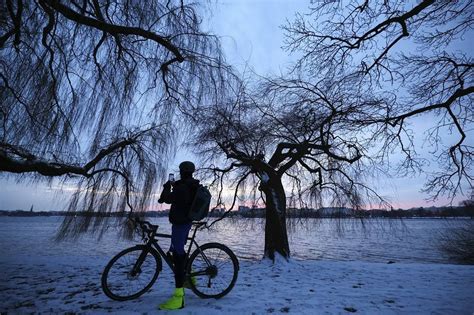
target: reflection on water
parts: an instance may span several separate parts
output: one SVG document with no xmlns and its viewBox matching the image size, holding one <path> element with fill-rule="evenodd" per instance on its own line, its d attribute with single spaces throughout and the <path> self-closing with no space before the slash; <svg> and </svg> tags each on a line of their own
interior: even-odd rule
<svg viewBox="0 0 474 315">
<path fill-rule="evenodd" d="M 440 234 L 462 223 L 462 220 L 424 219 L 389 220 L 385 219 L 358 221 L 354 220 L 312 219 L 305 221 L 294 219 L 289 221 L 289 240 L 292 257 L 298 259 L 347 260 L 356 260 L 380 262 L 394 261 L 398 262 L 441 263 L 456 263 L 443 254 L 438 247 L 438 239 Z M 139 237 L 135 241 L 119 240 L 115 231 L 108 231 L 101 240 L 87 235 L 78 240 L 55 243 L 52 239 L 63 217 L 0 217 L 0 246 L 2 253 L 2 260 L 12 261 L 39 256 L 46 257 L 56 257 L 65 255 L 99 257 L 111 257 L 123 249 L 139 241 Z M 264 222 L 260 219 L 234 219 L 217 222 L 210 231 L 206 230 L 198 232 L 197 240 L 201 244 L 208 242 L 219 242 L 225 244 L 233 250 L 240 259 L 258 259 L 262 257 L 264 244 Z M 170 233 L 170 225 L 166 218 L 151 218 L 152 222 L 160 226 L 159 231 L 163 233 Z M 169 239 L 160 240 L 160 245 L 166 249 L 169 245 Z"/>
</svg>

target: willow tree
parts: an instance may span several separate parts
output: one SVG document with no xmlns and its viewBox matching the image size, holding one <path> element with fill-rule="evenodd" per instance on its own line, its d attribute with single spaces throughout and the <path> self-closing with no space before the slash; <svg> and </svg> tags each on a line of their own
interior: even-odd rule
<svg viewBox="0 0 474 315">
<path fill-rule="evenodd" d="M 474 91 L 472 52 L 462 43 L 472 32 L 473 3 L 469 1 L 353 1 L 314 1 L 308 14 L 301 14 L 284 26 L 287 51 L 295 53 L 298 59 L 294 66 L 280 78 L 269 78 L 255 88 L 256 92 L 241 91 L 223 107 L 209 109 L 207 123 L 203 125 L 196 142 L 203 146 L 201 152 L 208 157 L 217 185 L 230 182 L 235 190 L 234 202 L 243 194 L 242 187 L 253 185 L 255 194 L 261 189 L 266 207 L 265 255 L 272 258 L 276 251 L 286 257 L 290 255 L 286 230 L 286 205 L 296 199 L 300 208 L 311 202 L 315 205 L 348 206 L 358 209 L 366 200 L 371 208 L 385 201 L 363 180 L 373 172 L 395 171 L 397 175 L 427 172 L 431 175 L 425 187 L 435 200 L 444 193 L 453 198 L 466 186 L 473 186 L 472 168 L 473 148 L 468 141 L 473 119 L 472 95 Z M 425 135 L 436 167 L 431 163 L 429 169 L 414 139 L 415 131 L 409 120 L 418 115 L 427 115 L 434 123 Z M 391 160 L 394 153 L 403 160 L 395 168 Z M 458 138 L 453 141 L 447 134 L 455 134 Z"/>
<path fill-rule="evenodd" d="M 246 199 L 253 195 L 257 196 L 254 201 L 261 197 L 265 207 L 265 241 L 264 256 L 274 260 L 276 252 L 285 257 L 290 257 L 287 230 L 287 205 L 299 208 L 317 208 L 323 206 L 348 207 L 360 210 L 367 202 L 371 205 L 385 205 L 385 201 L 366 183 L 370 172 L 369 167 L 376 168 L 367 157 L 368 145 L 373 139 L 374 134 L 364 130 L 366 124 L 379 116 L 385 106 L 369 95 L 359 97 L 349 85 L 324 81 L 312 83 L 303 80 L 280 78 L 265 81 L 258 85 L 258 92 L 249 94 L 243 89 L 234 100 L 230 100 L 224 105 L 207 109 L 203 115 L 207 115 L 195 139 L 195 144 L 200 155 L 206 157 L 207 170 L 220 192 L 219 201 L 226 202 L 225 190 L 233 189 L 232 209 L 239 198 Z"/>
<path fill-rule="evenodd" d="M 467 42 L 473 35 L 474 18 L 473 20 L 474 5 L 472 1 L 425 0 L 416 2 L 396 0 L 382 1 L 328 1 L 315 3 L 307 15 L 301 15 L 285 26 L 287 50 L 299 53 L 301 57 L 294 70 L 315 77 L 326 77 L 338 81 L 351 77 L 350 84 L 358 87 L 357 94 L 373 93 L 385 101 L 385 116 L 373 121 L 371 126 L 380 128 L 378 151 L 372 155 L 382 158 L 381 163 L 388 163 L 391 152 L 398 152 L 404 157 L 396 171 L 400 174 L 429 174 L 424 190 L 434 199 L 444 195 L 451 199 L 474 186 L 472 169 L 474 153 L 472 142 L 474 81 L 474 71 L 473 53 Z M 429 157 L 423 156 L 419 142 L 413 141 L 417 129 L 415 117 L 431 124 L 423 136 L 425 149 L 429 148 Z"/>
<path fill-rule="evenodd" d="M 177 115 L 192 110 L 201 103 L 214 104 L 224 93 L 224 78 L 228 70 L 223 63 L 217 38 L 201 30 L 198 4 L 179 1 L 40 0 L 36 1 L 6 0 L 0 3 L 0 169 L 2 175 L 28 180 L 32 178 L 51 182 L 51 178 L 59 178 L 65 183 L 75 185 L 76 191 L 69 205 L 69 210 L 105 213 L 124 210 L 128 207 L 142 210 L 146 208 L 155 184 L 166 166 L 166 160 L 172 151 L 177 130 L 182 127 Z M 63 226 L 63 233 L 86 231 L 92 222 L 89 217 L 74 223 L 68 217 Z M 101 219 L 95 219 L 96 228 L 101 227 Z"/>
</svg>

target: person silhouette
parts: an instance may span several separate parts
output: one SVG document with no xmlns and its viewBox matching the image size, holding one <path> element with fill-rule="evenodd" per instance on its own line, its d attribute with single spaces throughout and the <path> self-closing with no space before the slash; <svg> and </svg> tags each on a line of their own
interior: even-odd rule
<svg viewBox="0 0 474 315">
<path fill-rule="evenodd" d="M 164 203 L 171 204 L 169 215 L 169 220 L 172 225 L 171 241 L 170 250 L 172 254 L 174 266 L 175 286 L 175 291 L 171 298 L 158 306 L 163 310 L 170 310 L 179 309 L 184 307 L 184 297 L 185 267 L 186 253 L 184 247 L 186 243 L 190 229 L 193 222 L 188 218 L 188 214 L 198 187 L 200 182 L 192 177 L 195 170 L 195 164 L 189 161 L 184 161 L 179 165 L 180 175 L 180 179 L 175 182 L 167 181 L 164 185 L 158 203 Z"/>
</svg>

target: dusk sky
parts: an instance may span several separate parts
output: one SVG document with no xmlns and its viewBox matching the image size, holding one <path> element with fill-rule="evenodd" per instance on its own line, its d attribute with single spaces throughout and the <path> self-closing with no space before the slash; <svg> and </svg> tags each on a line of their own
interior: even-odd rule
<svg viewBox="0 0 474 315">
<path fill-rule="evenodd" d="M 219 35 L 221 38 L 227 61 L 240 71 L 245 71 L 248 66 L 259 75 L 278 74 L 285 71 L 294 58 L 280 48 L 283 44 L 283 33 L 279 26 L 285 23 L 286 19 L 291 20 L 296 12 L 305 12 L 310 2 L 309 0 L 294 0 L 290 1 L 282 0 L 236 0 L 232 1 L 219 1 L 211 4 L 212 12 L 206 11 L 207 15 L 212 14 L 210 18 L 204 17 L 205 28 Z M 64 205 L 64 198 L 55 198 L 55 194 L 59 191 L 54 185 L 50 187 L 43 183 L 32 185 L 16 184 L 13 176 L 9 179 L 0 178 L 0 209 L 28 209 L 33 205 L 36 210 L 62 210 Z M 374 185 L 382 195 L 386 196 L 392 203 L 394 207 L 408 208 L 418 206 L 446 205 L 448 202 L 445 198 L 434 202 L 425 202 L 427 195 L 420 192 L 426 179 L 423 175 L 416 178 L 392 178 L 385 176 L 374 181 Z M 185 154 L 180 153 L 171 167 L 174 171 Z M 427 115 L 416 122 L 430 123 L 429 116 Z M 461 196 L 455 200 L 454 205 L 468 197 Z M 466 191 L 466 196 L 471 192 Z"/>
</svg>

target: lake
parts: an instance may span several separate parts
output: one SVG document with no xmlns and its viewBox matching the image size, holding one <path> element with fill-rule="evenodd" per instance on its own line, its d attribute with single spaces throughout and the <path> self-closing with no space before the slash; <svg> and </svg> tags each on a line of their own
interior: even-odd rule
<svg viewBox="0 0 474 315">
<path fill-rule="evenodd" d="M 311 219 L 304 221 L 297 219 L 289 219 L 289 243 L 292 257 L 299 260 L 307 259 L 316 260 L 386 262 L 390 261 L 408 263 L 432 263 L 451 264 L 456 262 L 439 250 L 439 238 L 445 233 L 463 223 L 464 219 L 433 219 L 422 218 L 397 220 L 383 219 L 369 219 L 362 221 L 351 219 Z M 52 239 L 64 217 L 0 217 L 0 238 L 1 260 L 7 262 L 19 262 L 37 257 L 50 258 L 66 256 L 111 257 L 123 249 L 139 242 L 139 237 L 134 241 L 119 239 L 113 227 L 100 240 L 88 234 L 76 241 L 65 241 L 58 243 Z M 234 219 L 219 221 L 210 232 L 206 230 L 198 232 L 197 240 L 201 244 L 212 241 L 220 242 L 230 247 L 240 259 L 249 260 L 260 259 L 263 254 L 264 238 L 263 223 L 262 219 Z M 160 226 L 159 232 L 170 233 L 170 225 L 166 218 L 152 218 L 149 220 Z M 165 250 L 169 245 L 169 240 L 164 240 L 159 242 Z"/>
</svg>

